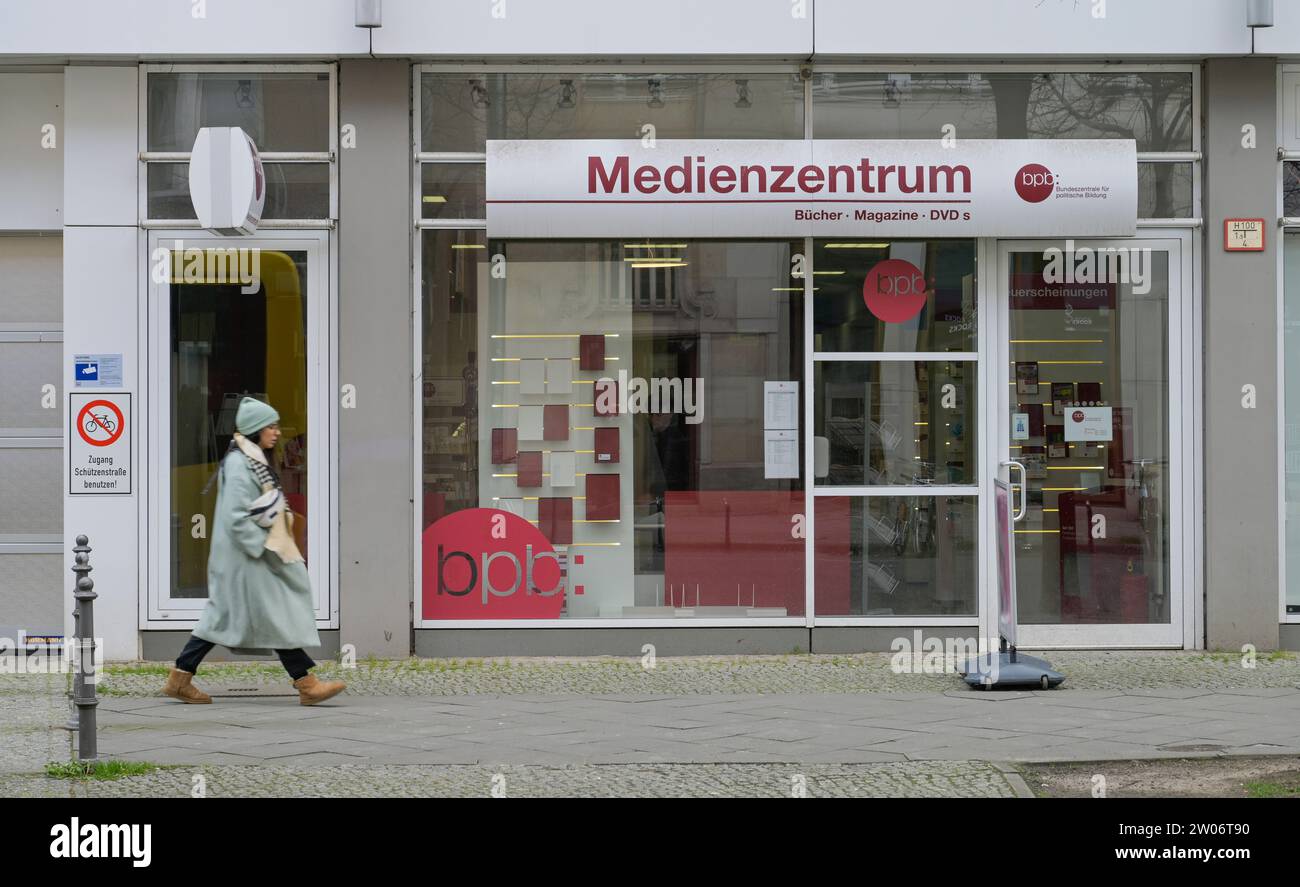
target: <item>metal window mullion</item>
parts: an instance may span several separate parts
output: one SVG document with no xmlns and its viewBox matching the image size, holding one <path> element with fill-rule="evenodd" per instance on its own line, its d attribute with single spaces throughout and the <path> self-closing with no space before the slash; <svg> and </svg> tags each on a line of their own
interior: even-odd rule
<svg viewBox="0 0 1300 887">
<path fill-rule="evenodd" d="M 423 163 L 486 163 L 487 156 L 485 152 L 431 152 L 419 151 L 416 155 L 417 162 Z"/>
<path fill-rule="evenodd" d="M 1137 162 L 1142 163 L 1196 163 L 1203 159 L 1201 151 L 1186 151 L 1184 152 L 1137 152 Z"/>
<path fill-rule="evenodd" d="M 817 362 L 943 362 L 979 362 L 979 352 L 813 352 L 813 360 Z"/>
<path fill-rule="evenodd" d="M 871 498 L 876 497 L 963 497 L 978 498 L 980 494 L 979 484 L 958 485 L 898 484 L 883 485 L 835 486 L 818 485 L 813 487 L 813 496 L 820 497 Z"/>
<path fill-rule="evenodd" d="M 265 163 L 333 163 L 337 156 L 333 150 L 321 152 L 258 152 L 259 158 Z M 166 152 L 140 151 L 138 157 L 139 161 L 147 163 L 187 163 L 191 160 L 192 152 Z"/>
</svg>

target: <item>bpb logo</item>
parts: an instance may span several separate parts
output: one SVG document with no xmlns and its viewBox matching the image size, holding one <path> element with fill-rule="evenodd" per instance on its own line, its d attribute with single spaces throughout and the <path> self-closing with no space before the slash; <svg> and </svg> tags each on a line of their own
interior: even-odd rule
<svg viewBox="0 0 1300 887">
<path fill-rule="evenodd" d="M 863 293 L 864 300 L 871 313 L 886 323 L 899 323 L 907 321 L 917 316 L 927 301 L 928 289 L 924 275 L 916 266 L 902 259 L 887 259 L 876 264 L 868 273 L 864 282 Z"/>
<path fill-rule="evenodd" d="M 425 529 L 422 541 L 423 563 L 422 594 L 425 618 L 559 618 L 567 587 L 558 556 L 542 531 L 520 516 L 493 508 L 474 508 L 449 514 Z"/>
<path fill-rule="evenodd" d="M 1044 201 L 1053 193 L 1056 182 L 1056 176 L 1046 167 L 1035 162 L 1024 166 L 1016 173 L 1014 183 L 1016 191 L 1021 198 L 1027 202 L 1036 203 Z"/>
</svg>

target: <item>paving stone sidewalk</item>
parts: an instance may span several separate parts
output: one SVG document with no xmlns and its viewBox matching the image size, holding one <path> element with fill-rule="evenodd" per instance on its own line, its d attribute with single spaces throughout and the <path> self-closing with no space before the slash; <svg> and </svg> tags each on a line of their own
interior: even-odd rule
<svg viewBox="0 0 1300 887">
<path fill-rule="evenodd" d="M 101 756 L 179 766 L 110 783 L 68 782 L 38 775 L 45 763 L 69 758 L 64 675 L 0 676 L 0 795 L 189 795 L 194 774 L 203 775 L 211 795 L 272 796 L 485 795 L 500 781 L 507 795 L 790 795 L 799 776 L 809 796 L 1007 795 L 1024 792 L 1023 780 L 988 762 L 1129 759 L 1229 754 L 1300 754 L 1300 662 L 1283 656 L 1242 669 L 1239 658 L 1198 654 L 1059 654 L 1052 657 L 1076 688 L 1041 692 L 968 691 L 953 675 L 897 675 L 886 657 L 708 657 L 662 660 L 649 672 L 636 660 L 524 660 L 452 663 L 438 660 L 318 668 L 348 680 L 350 690 L 321 706 L 300 707 L 277 664 L 234 664 L 201 668 L 198 683 L 218 697 L 213 705 L 188 706 L 157 695 L 165 664 L 115 666 L 101 680 Z"/>
</svg>

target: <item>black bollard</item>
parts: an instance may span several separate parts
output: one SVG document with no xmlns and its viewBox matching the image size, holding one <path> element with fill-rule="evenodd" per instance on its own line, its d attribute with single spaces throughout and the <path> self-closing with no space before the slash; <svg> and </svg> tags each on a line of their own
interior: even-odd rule
<svg viewBox="0 0 1300 887">
<path fill-rule="evenodd" d="M 95 642 L 93 616 L 93 602 L 97 596 L 93 589 L 95 584 L 88 574 L 93 569 L 89 564 L 90 549 L 86 535 L 79 535 L 74 546 L 75 562 L 71 569 L 77 576 L 74 595 L 77 600 L 74 643 L 75 661 L 73 701 L 77 709 L 78 749 L 77 759 L 81 762 L 94 762 L 97 758 L 96 725 L 96 708 L 98 704 L 94 680 L 87 682 L 86 677 L 95 675 Z"/>
</svg>

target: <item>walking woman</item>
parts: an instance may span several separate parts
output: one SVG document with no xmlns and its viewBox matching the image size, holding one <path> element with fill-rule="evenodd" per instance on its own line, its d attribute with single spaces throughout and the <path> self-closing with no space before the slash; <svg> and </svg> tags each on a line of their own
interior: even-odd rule
<svg viewBox="0 0 1300 887">
<path fill-rule="evenodd" d="M 269 404 L 244 396 L 236 413 L 236 433 L 218 471 L 220 475 L 208 565 L 208 602 L 195 629 L 171 671 L 163 693 L 187 703 L 210 703 L 212 698 L 191 683 L 201 659 L 217 644 L 231 648 L 275 648 L 305 706 L 332 698 L 346 687 L 342 681 L 322 682 L 307 671 L 316 664 L 301 648 L 319 646 L 312 592 L 304 560 L 293 539 L 291 519 L 278 478 L 268 457 L 280 436 L 279 415 Z"/>
</svg>

